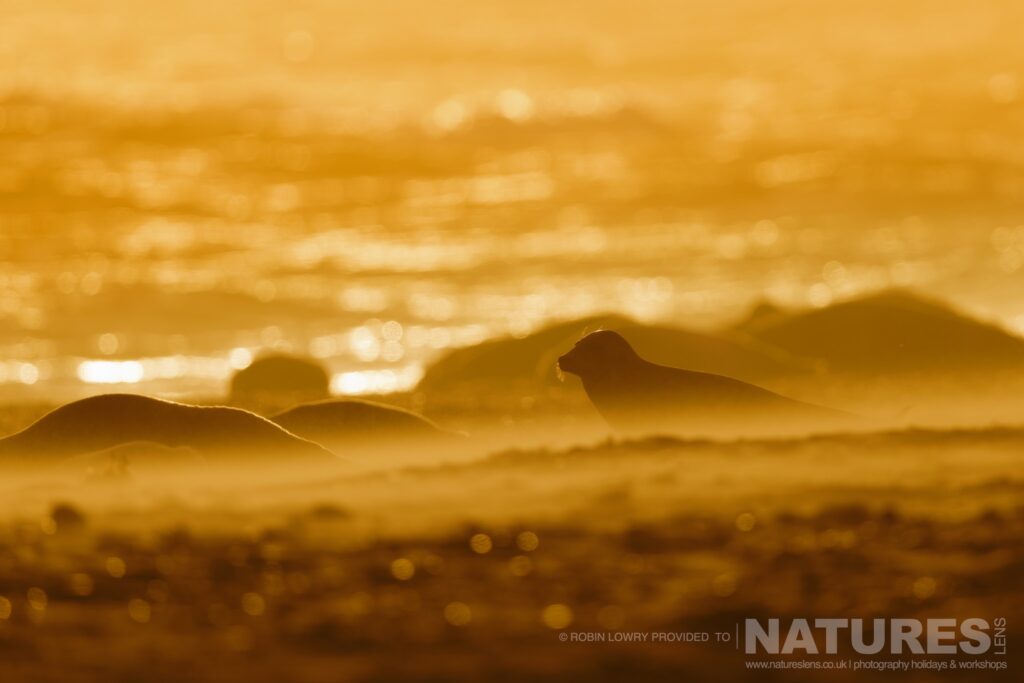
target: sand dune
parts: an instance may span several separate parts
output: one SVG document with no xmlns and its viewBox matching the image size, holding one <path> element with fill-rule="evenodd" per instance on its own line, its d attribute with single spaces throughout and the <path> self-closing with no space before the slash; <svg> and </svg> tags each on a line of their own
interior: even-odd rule
<svg viewBox="0 0 1024 683">
<path fill-rule="evenodd" d="M 976 370 L 1024 372 L 1024 341 L 1000 328 L 972 319 L 941 303 L 904 291 L 888 291 L 878 294 L 837 304 L 823 309 L 788 314 L 777 310 L 761 310 L 740 325 L 738 329 L 756 339 L 798 356 L 822 361 L 830 371 L 841 373 L 935 373 L 941 375 L 957 371 Z"/>
<path fill-rule="evenodd" d="M 351 399 L 337 399 L 304 404 L 271 416 L 271 420 L 293 434 L 325 446 L 335 452 L 355 457 L 380 451 L 392 452 L 399 451 L 404 454 L 415 455 L 419 452 L 431 452 L 447 445 L 453 447 L 462 444 L 460 435 L 446 431 L 425 417 L 404 409 L 370 401 Z"/>
<path fill-rule="evenodd" d="M 53 410 L 25 429 L 0 441 L 0 459 L 9 463 L 48 463 L 135 442 L 149 442 L 172 448 L 185 447 L 196 451 L 212 461 L 257 462 L 320 461 L 326 463 L 338 462 L 337 457 L 321 446 L 293 435 L 266 419 L 237 408 L 194 406 L 136 395 L 108 394 L 80 400 Z"/>
</svg>

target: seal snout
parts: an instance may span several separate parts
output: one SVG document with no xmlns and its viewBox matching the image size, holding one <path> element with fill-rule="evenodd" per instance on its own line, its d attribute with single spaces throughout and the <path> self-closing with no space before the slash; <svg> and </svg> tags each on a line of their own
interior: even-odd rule
<svg viewBox="0 0 1024 683">
<path fill-rule="evenodd" d="M 558 373 L 567 372 L 574 374 L 578 374 L 579 370 L 575 362 L 573 355 L 573 349 L 558 358 L 555 365 Z"/>
</svg>

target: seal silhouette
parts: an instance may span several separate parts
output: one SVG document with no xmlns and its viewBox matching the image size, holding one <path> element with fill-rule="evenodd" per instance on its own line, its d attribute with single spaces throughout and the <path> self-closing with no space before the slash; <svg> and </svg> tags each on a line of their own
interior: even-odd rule
<svg viewBox="0 0 1024 683">
<path fill-rule="evenodd" d="M 350 447 L 384 448 L 397 445 L 408 446 L 434 446 L 449 441 L 455 441 L 460 435 L 445 430 L 422 415 L 397 407 L 361 399 L 333 399 L 300 405 L 269 417 L 272 421 L 292 433 L 323 445 L 339 453 Z"/>
<path fill-rule="evenodd" d="M 787 398 L 763 388 L 725 376 L 658 365 L 645 360 L 637 354 L 624 337 L 614 331 L 602 330 L 585 335 L 573 348 L 558 359 L 558 369 L 579 376 L 589 399 L 608 424 L 617 432 L 628 434 L 734 434 L 788 432 L 807 429 L 814 430 L 844 426 L 854 419 L 852 415 Z"/>
<path fill-rule="evenodd" d="M 126 394 L 107 394 L 76 401 L 57 408 L 20 432 L 0 440 L 0 459 L 22 458 L 40 462 L 60 460 L 136 442 L 148 442 L 174 448 L 184 447 L 194 450 L 211 462 L 252 458 L 264 461 L 291 462 L 297 460 L 339 461 L 336 455 L 319 445 L 294 435 L 265 418 L 237 408 L 196 406 L 143 396 Z"/>
</svg>

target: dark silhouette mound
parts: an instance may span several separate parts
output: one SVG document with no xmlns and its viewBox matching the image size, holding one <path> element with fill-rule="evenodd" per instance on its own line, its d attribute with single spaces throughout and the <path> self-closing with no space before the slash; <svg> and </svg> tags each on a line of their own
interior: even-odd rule
<svg viewBox="0 0 1024 683">
<path fill-rule="evenodd" d="M 622 335 L 611 331 L 598 331 L 585 336 L 567 353 L 557 360 L 561 370 L 578 375 L 591 402 L 614 430 L 624 434 L 726 434 L 783 433 L 808 430 L 833 429 L 854 422 L 850 415 L 790 399 L 753 385 L 724 376 L 658 365 L 642 359 Z"/>
<path fill-rule="evenodd" d="M 329 398 L 330 379 L 326 370 L 315 361 L 284 355 L 271 355 L 256 360 L 249 366 L 235 374 L 231 381 L 230 402 L 234 405 L 253 410 L 273 412 L 284 406 Z"/>
<path fill-rule="evenodd" d="M 321 446 L 293 435 L 272 422 L 252 413 L 236 408 L 194 406 L 136 395 L 110 394 L 80 400 L 55 409 L 19 433 L 0 440 L 0 459 L 23 459 L 39 463 L 64 459 L 105 450 L 136 442 L 147 442 L 173 448 L 185 447 L 199 453 L 210 462 L 259 460 L 265 463 L 290 463 L 298 460 L 338 462 L 338 458 Z"/>
<path fill-rule="evenodd" d="M 905 292 L 891 291 L 837 304 L 823 309 L 791 314 L 776 311 L 773 315 L 755 315 L 740 325 L 740 329 L 752 337 L 798 356 L 820 359 L 831 372 L 858 374 L 869 373 L 924 373 L 945 375 L 958 371 L 996 370 L 1024 370 L 1024 341 L 999 328 L 969 318 L 944 305 Z"/>
<path fill-rule="evenodd" d="M 413 412 L 396 407 L 364 400 L 340 399 L 317 402 L 298 406 L 273 416 L 269 419 L 292 433 L 323 445 L 339 453 L 345 453 L 347 448 L 383 448 L 398 445 L 431 447 L 459 439 L 459 435 L 444 430 L 430 420 Z"/>
</svg>

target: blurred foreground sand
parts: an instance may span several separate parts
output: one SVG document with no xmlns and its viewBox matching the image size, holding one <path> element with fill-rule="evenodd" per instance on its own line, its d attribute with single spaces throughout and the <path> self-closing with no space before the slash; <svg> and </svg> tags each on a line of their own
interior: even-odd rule
<svg viewBox="0 0 1024 683">
<path fill-rule="evenodd" d="M 771 441 L 726 442 L 661 440 L 499 454 L 470 462 L 402 467 L 285 484 L 254 479 L 245 483 L 113 481 L 27 488 L 9 480 L 3 483 L 4 521 L 0 532 L 0 646 L 9 680 L 70 681 L 159 681 L 618 680 L 747 679 L 741 654 L 720 644 L 563 644 L 558 631 L 731 631 L 746 617 L 824 616 L 1007 617 L 1013 644 L 1024 612 L 1018 581 L 1024 562 L 1024 511 L 1018 461 L 1024 431 L 989 429 L 963 432 L 914 431 Z M 829 671 L 823 681 L 853 678 Z M 922 672 L 905 678 L 932 680 Z M 1020 663 L 1011 646 L 1011 667 Z"/>
</svg>

